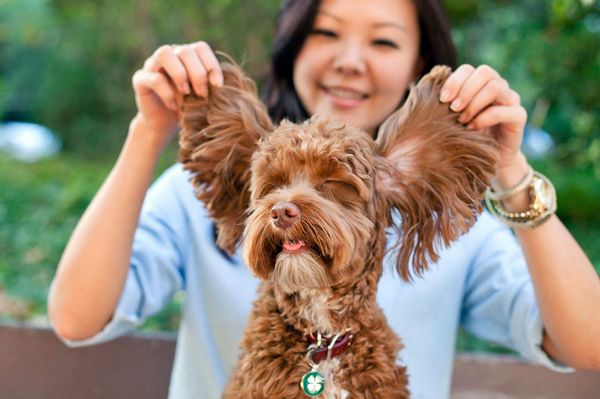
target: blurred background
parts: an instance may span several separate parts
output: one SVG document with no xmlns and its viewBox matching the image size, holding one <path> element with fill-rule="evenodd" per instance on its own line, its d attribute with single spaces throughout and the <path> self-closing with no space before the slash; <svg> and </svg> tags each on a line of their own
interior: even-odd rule
<svg viewBox="0 0 600 399">
<path fill-rule="evenodd" d="M 183 0 L 172 2 L 161 0 L 123 0 L 116 2 L 89 0 L 0 0 L 0 320 L 20 320 L 46 326 L 46 293 L 62 251 L 76 223 L 116 159 L 135 108 L 130 76 L 159 45 L 206 40 L 216 49 L 232 54 L 259 83 L 265 76 L 272 30 L 279 1 Z M 530 117 L 523 148 L 535 168 L 548 175 L 557 187 L 559 213 L 600 272 L 600 3 L 596 0 L 446 0 L 461 63 L 489 64 L 500 72 L 520 94 Z M 170 307 L 147 322 L 143 329 L 172 331 L 177 328 L 180 297 L 176 298 Z M 459 349 L 498 351 L 502 350 L 462 333 L 458 343 Z M 176 148 L 173 144 L 162 158 L 157 174 L 176 160 Z"/>
</svg>

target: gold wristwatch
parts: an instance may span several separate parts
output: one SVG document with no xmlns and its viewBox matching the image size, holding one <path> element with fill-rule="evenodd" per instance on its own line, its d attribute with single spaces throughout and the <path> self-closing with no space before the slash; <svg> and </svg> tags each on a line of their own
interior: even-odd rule
<svg viewBox="0 0 600 399">
<path fill-rule="evenodd" d="M 529 209 L 521 212 L 515 212 L 507 211 L 503 206 L 501 201 L 494 199 L 494 192 L 488 188 L 485 197 L 487 208 L 491 213 L 504 223 L 514 228 L 534 228 L 540 225 L 549 219 L 555 212 L 557 207 L 556 194 L 555 188 L 547 177 L 538 172 L 533 172 L 529 182 L 523 188 L 528 190 L 530 199 Z"/>
</svg>

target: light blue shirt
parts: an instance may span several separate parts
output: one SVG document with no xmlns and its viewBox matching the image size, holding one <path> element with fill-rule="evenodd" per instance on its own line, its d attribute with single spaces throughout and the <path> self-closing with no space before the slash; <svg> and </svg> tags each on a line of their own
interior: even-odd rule
<svg viewBox="0 0 600 399">
<path fill-rule="evenodd" d="M 165 172 L 151 188 L 145 200 L 138 228 L 135 236 L 131 266 L 126 284 L 113 318 L 98 335 L 84 341 L 66 343 L 72 346 L 97 344 L 128 333 L 169 303 L 175 293 L 181 290 L 186 292 L 170 388 L 169 399 L 218 398 L 237 359 L 238 347 L 259 281 L 253 277 L 238 255 L 229 258 L 215 246 L 214 226 L 201 203 L 194 197 L 187 173 L 177 164 Z M 386 258 L 378 293 L 378 300 L 392 328 L 402 339 L 405 347 L 399 355 L 408 370 L 411 397 L 418 399 L 449 398 L 456 335 L 459 325 L 478 336 L 516 350 L 527 359 L 559 371 L 569 369 L 554 362 L 541 350 L 542 324 L 532 285 L 520 247 L 510 230 L 484 212 L 470 231 L 442 253 L 440 260 L 423 277 L 409 284 L 402 282 L 395 272 L 392 259 Z"/>
</svg>

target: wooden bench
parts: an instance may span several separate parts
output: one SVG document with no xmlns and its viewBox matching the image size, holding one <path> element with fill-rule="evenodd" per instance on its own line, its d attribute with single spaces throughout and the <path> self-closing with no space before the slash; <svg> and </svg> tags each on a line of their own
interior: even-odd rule
<svg viewBox="0 0 600 399">
<path fill-rule="evenodd" d="M 175 345 L 175 336 L 168 334 L 137 334 L 125 337 L 103 345 L 69 350 L 47 329 L 16 325 L 0 324 L 0 398 L 5 399 L 154 399 L 166 399 Z M 600 398 L 600 372 L 581 372 L 561 374 L 528 364 L 511 357 L 460 354 L 456 360 L 453 382 L 452 399 L 585 399 Z"/>
</svg>

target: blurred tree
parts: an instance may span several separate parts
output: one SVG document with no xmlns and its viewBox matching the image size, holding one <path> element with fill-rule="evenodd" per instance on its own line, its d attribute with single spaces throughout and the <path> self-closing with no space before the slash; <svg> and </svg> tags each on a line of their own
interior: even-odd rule
<svg viewBox="0 0 600 399">
<path fill-rule="evenodd" d="M 272 25 L 263 23 L 274 19 L 278 1 L 256 3 L 219 0 L 166 2 L 162 0 L 148 0 L 113 2 L 89 0 L 3 0 L 0 5 L 0 68 L 3 76 L 0 80 L 0 111 L 18 108 L 26 109 L 39 121 L 55 130 L 65 142 L 66 149 L 94 153 L 114 152 L 122 144 L 128 123 L 135 110 L 130 80 L 133 73 L 154 50 L 163 43 L 183 43 L 206 39 L 214 48 L 228 52 L 238 60 L 245 61 L 246 68 L 256 76 L 265 62 Z"/>
<path fill-rule="evenodd" d="M 559 144 L 557 157 L 567 165 L 595 169 L 596 179 L 600 178 L 600 3 L 596 0 L 524 0 L 516 2 L 497 0 L 487 0 L 475 2 L 464 2 L 445 0 L 454 20 L 464 21 L 455 30 L 455 37 L 462 61 L 475 64 L 486 63 L 497 69 L 521 95 L 523 104 L 530 112 L 530 124 L 547 129 Z M 470 17 L 464 20 L 463 14 Z"/>
<path fill-rule="evenodd" d="M 114 152 L 122 143 L 128 122 L 133 115 L 134 105 L 130 81 L 132 74 L 160 44 L 207 40 L 215 49 L 224 50 L 239 60 L 245 60 L 245 66 L 252 76 L 259 77 L 264 73 L 273 22 L 280 0 L 249 2 L 229 0 L 180 1 L 148 0 L 114 2 L 90 0 L 1 0 L 0 5 L 0 110 L 21 109 L 29 111 L 35 119 L 51 127 L 64 139 L 67 149 L 97 153 Z M 444 0 L 455 26 L 454 35 L 462 62 L 490 64 L 500 72 L 522 96 L 523 103 L 530 112 L 530 123 L 548 130 L 559 143 L 558 155 L 565 164 L 595 169 L 600 179 L 600 3 L 596 0 L 523 0 L 516 2 L 504 0 Z"/>
<path fill-rule="evenodd" d="M 39 82 L 47 72 L 46 66 L 49 59 L 48 49 L 50 44 L 56 40 L 56 23 L 47 0 L 2 0 L 0 4 L 0 115 L 8 111 L 16 113 L 32 113 L 31 103 L 37 95 Z"/>
</svg>

